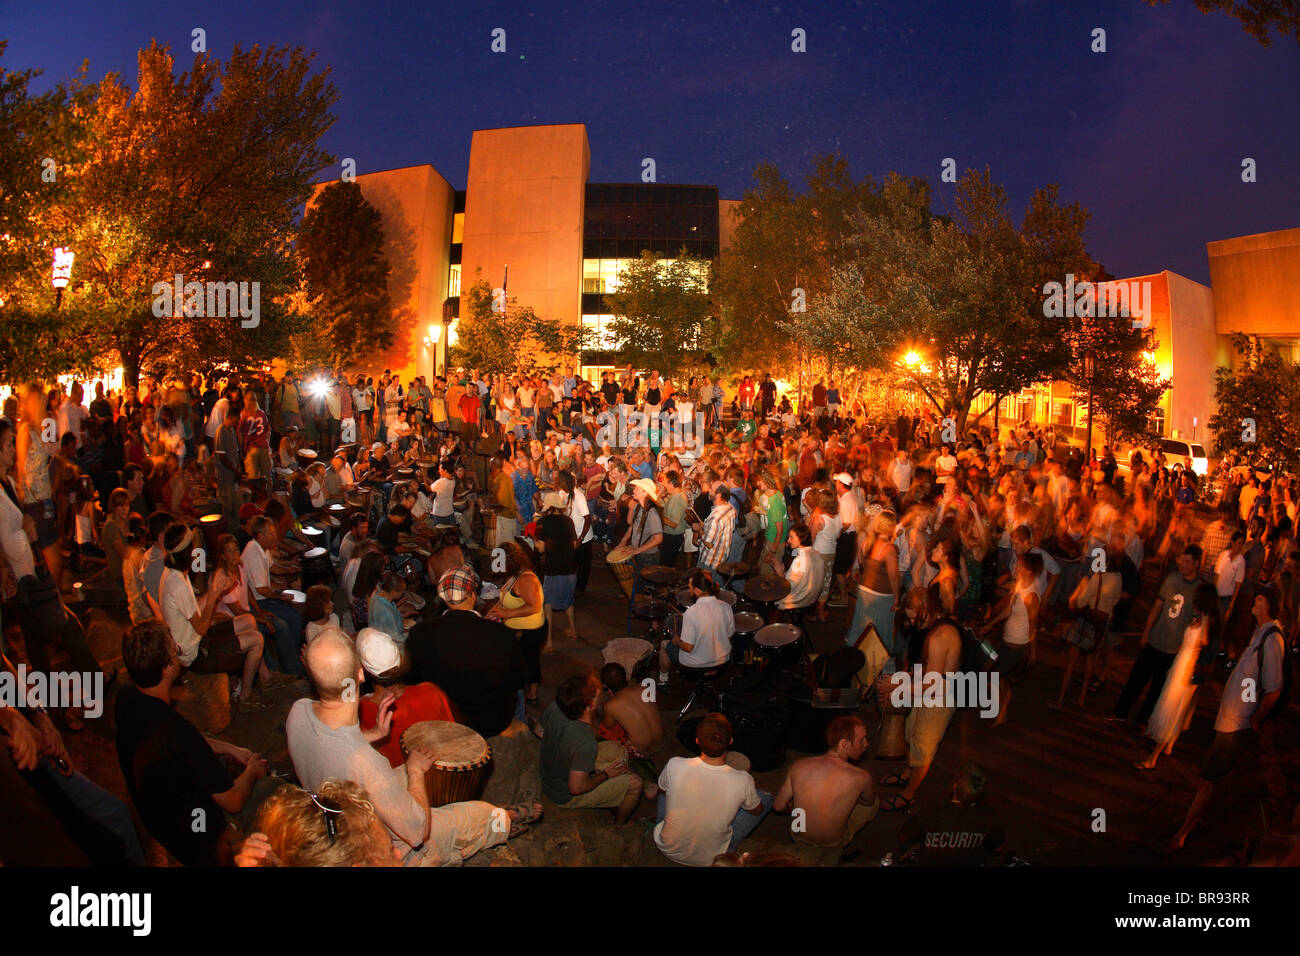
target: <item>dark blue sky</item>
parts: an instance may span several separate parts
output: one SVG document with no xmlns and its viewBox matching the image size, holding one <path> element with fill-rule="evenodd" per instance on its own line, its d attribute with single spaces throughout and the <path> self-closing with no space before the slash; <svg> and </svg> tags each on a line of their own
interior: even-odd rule
<svg viewBox="0 0 1300 956">
<path fill-rule="evenodd" d="M 46 82 L 68 77 L 88 58 L 92 77 L 119 70 L 134 84 L 135 51 L 156 37 L 188 60 L 192 28 L 204 27 L 210 51 L 224 58 L 235 43 L 303 45 L 332 67 L 340 98 L 325 145 L 338 156 L 356 157 L 359 172 L 430 162 L 458 188 L 464 186 L 471 132 L 476 128 L 583 121 L 589 129 L 592 181 L 636 181 L 643 157 L 655 158 L 659 182 L 718 184 L 725 199 L 742 196 L 756 163 L 769 159 L 799 181 L 820 152 L 839 151 L 857 174 L 923 174 L 935 185 L 936 207 L 948 205 L 953 186 L 938 184 L 940 161 L 951 155 L 960 170 L 987 165 L 1009 191 L 1017 219 L 1034 187 L 1053 182 L 1092 211 L 1088 248 L 1117 277 L 1168 269 L 1207 283 L 1206 241 L 1300 225 L 1300 46 L 1282 35 L 1265 49 L 1226 14 L 1201 15 L 1189 0 L 1152 8 L 1137 0 L 1079 3 L 1060 0 L 901 2 L 604 2 L 587 4 L 378 2 L 276 3 L 123 0 L 40 4 L 0 0 L 0 39 L 8 39 L 7 68 L 44 67 Z M 1107 30 L 1107 54 L 1089 51 L 1094 27 Z M 1241 183 L 1242 158 L 1257 160 L 1258 182 Z M 489 52 L 493 28 L 506 29 L 507 53 Z M 791 30 L 807 32 L 807 53 L 791 52 Z"/>
</svg>

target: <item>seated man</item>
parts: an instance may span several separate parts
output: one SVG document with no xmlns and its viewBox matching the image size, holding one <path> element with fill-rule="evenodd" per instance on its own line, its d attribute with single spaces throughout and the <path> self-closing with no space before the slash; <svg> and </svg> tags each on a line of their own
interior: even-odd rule
<svg viewBox="0 0 1300 956">
<path fill-rule="evenodd" d="M 434 683 L 422 682 L 407 685 L 396 680 L 402 672 L 402 650 L 391 636 L 370 626 L 361 630 L 356 637 L 356 646 L 363 668 L 377 688 L 374 692 L 361 698 L 359 713 L 360 724 L 363 732 L 371 732 L 376 728 L 379 712 L 387 708 L 387 701 L 391 699 L 391 726 L 387 736 L 374 742 L 375 748 L 388 759 L 394 769 L 405 763 L 400 744 L 402 733 L 412 724 L 432 720 L 459 722 L 448 696 Z"/>
<path fill-rule="evenodd" d="M 798 759 L 790 768 L 773 804 L 777 812 L 802 811 L 801 817 L 792 821 L 791 834 L 795 841 L 826 848 L 847 848 L 860 829 L 874 819 L 880 807 L 871 773 L 854 764 L 861 760 L 868 744 L 866 724 L 857 716 L 840 716 L 831 721 L 826 732 L 829 749 L 824 755 Z"/>
<path fill-rule="evenodd" d="M 667 683 L 670 665 L 674 662 L 686 667 L 699 668 L 715 667 L 727 661 L 731 653 L 731 638 L 735 631 L 733 610 L 730 605 L 718 598 L 719 586 L 709 571 L 696 569 L 690 573 L 689 589 L 695 600 L 683 616 L 680 633 L 670 640 L 662 642 L 659 649 L 659 683 Z"/>
<path fill-rule="evenodd" d="M 181 674 L 180 651 L 166 625 L 151 621 L 132 626 L 123 637 L 123 659 L 134 685 L 120 689 L 115 700 L 116 744 L 121 770 L 134 805 L 148 830 L 177 860 L 186 865 L 216 865 L 228 856 L 228 824 L 237 823 L 247 833 L 260 805 L 282 782 L 270 776 L 266 760 L 247 749 L 205 736 L 171 708 L 171 689 Z M 243 769 L 233 780 L 220 758 L 229 757 Z"/>
<path fill-rule="evenodd" d="M 271 568 L 279 533 L 273 520 L 264 514 L 253 518 L 250 525 L 253 537 L 244 547 L 240 557 L 244 581 L 261 608 L 279 621 L 276 627 L 275 647 L 280 669 L 287 673 L 298 675 L 303 673 L 299 657 L 304 627 L 301 612 L 290 602 L 284 599 L 283 592 L 275 588 L 271 579 Z"/>
<path fill-rule="evenodd" d="M 773 795 L 758 792 L 751 774 L 728 763 L 727 752 L 732 740 L 731 724 L 723 714 L 713 713 L 702 719 L 697 729 L 696 742 L 702 749 L 699 757 L 670 759 L 658 781 L 660 787 L 658 823 L 654 831 L 655 844 L 671 860 L 689 866 L 710 866 L 716 856 L 733 851 L 756 827 L 772 806 Z"/>
<path fill-rule="evenodd" d="M 963 768 L 953 785 L 951 799 L 943 805 L 927 813 L 917 814 L 905 822 L 899 833 L 899 863 L 917 866 L 987 866 L 1005 864 L 1006 854 L 1003 826 L 997 813 L 982 803 L 985 793 L 985 774 L 982 768 L 972 765 Z"/>
<path fill-rule="evenodd" d="M 597 743 L 594 727 L 601 696 L 600 685 L 594 674 L 570 676 L 558 686 L 554 702 L 547 707 L 542 717 L 541 783 L 544 794 L 559 806 L 570 809 L 599 808 L 616 808 L 615 821 L 620 828 L 628 822 L 641 800 L 643 792 L 642 777 L 629 771 L 626 754 L 622 745 L 612 741 Z"/>
<path fill-rule="evenodd" d="M 654 695 L 647 696 L 641 685 L 629 685 L 624 667 L 620 663 L 610 662 L 601 669 L 600 678 L 606 694 L 598 733 L 602 739 L 613 740 L 624 745 L 628 752 L 629 765 L 644 779 L 647 799 L 656 799 L 658 791 L 657 784 L 658 770 L 651 757 L 664 745 L 665 735 L 662 720 Z"/>
<path fill-rule="evenodd" d="M 412 751 L 403 767 L 394 769 L 370 744 L 387 736 L 391 729 L 393 704 L 387 700 L 378 708 L 376 729 L 363 734 L 358 719 L 358 689 L 365 677 L 355 643 L 338 628 L 326 628 L 315 637 L 304 653 L 309 676 L 321 696 L 320 700 L 300 699 L 291 707 L 286 723 L 289 753 L 301 785 L 315 792 L 329 779 L 348 779 L 364 787 L 406 866 L 457 866 L 480 850 L 503 843 L 518 826 L 541 818 L 541 804 L 500 809 L 481 801 L 468 801 L 431 809 L 425 776 L 437 756 L 427 750 Z"/>
<path fill-rule="evenodd" d="M 780 601 L 779 606 L 787 611 L 815 606 L 820 595 L 824 574 L 824 558 L 812 546 L 812 536 L 808 527 L 801 523 L 791 527 L 788 536 L 788 544 L 793 553 L 793 559 L 785 576 L 791 587 L 790 593 Z M 771 564 L 779 570 L 778 559 L 774 556 Z"/>
<path fill-rule="evenodd" d="M 485 619 L 474 610 L 481 582 L 471 567 L 461 564 L 440 574 L 433 574 L 435 561 L 443 552 L 429 559 L 430 578 L 438 581 L 437 596 L 449 608 L 443 615 L 424 618 L 411 629 L 408 644 L 412 660 L 411 680 L 432 681 L 449 696 L 461 722 L 485 737 L 494 755 L 483 796 L 502 804 L 531 803 L 540 797 L 541 787 L 538 776 L 539 744 L 526 722 L 516 717 L 516 705 L 527 675 L 521 648 L 513 632 L 502 623 Z M 444 551 L 460 553 L 459 547 L 451 546 Z"/>
</svg>

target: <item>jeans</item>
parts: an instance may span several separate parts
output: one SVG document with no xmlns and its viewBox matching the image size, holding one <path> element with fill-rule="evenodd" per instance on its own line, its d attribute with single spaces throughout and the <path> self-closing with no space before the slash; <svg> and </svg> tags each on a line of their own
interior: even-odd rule
<svg viewBox="0 0 1300 956">
<path fill-rule="evenodd" d="M 261 609 L 272 615 L 272 622 L 275 630 L 274 644 L 281 670 L 285 673 L 301 676 L 305 673 L 300 658 L 300 650 L 304 624 L 301 614 L 292 604 L 278 599 L 259 597 L 257 601 Z"/>
<path fill-rule="evenodd" d="M 740 808 L 731 824 L 732 836 L 727 852 L 735 852 L 740 843 L 752 833 L 771 810 L 774 802 L 774 795 L 759 789 L 758 794 L 760 801 L 761 811 L 756 814 Z M 667 792 L 661 791 L 657 799 L 656 822 L 661 823 L 666 819 Z"/>
<path fill-rule="evenodd" d="M 80 771 L 74 771 L 72 777 L 64 777 L 50 760 L 42 760 L 38 773 L 44 770 L 44 783 L 51 784 L 67 798 L 84 817 L 96 823 L 120 842 L 122 859 L 132 866 L 144 866 L 144 854 L 129 807 Z"/>
</svg>

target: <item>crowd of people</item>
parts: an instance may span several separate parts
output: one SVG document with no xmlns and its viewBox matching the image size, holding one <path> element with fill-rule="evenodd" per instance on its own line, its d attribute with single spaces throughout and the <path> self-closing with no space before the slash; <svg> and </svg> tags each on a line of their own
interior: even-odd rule
<svg viewBox="0 0 1300 956">
<path fill-rule="evenodd" d="M 1150 737 L 1139 771 L 1154 768 L 1188 724 L 1199 692 L 1220 695 L 1202 786 L 1169 848 L 1178 848 L 1203 816 L 1215 784 L 1268 742 L 1268 719 L 1285 704 L 1300 607 L 1295 482 L 1243 473 L 1223 484 L 1214 520 L 1202 529 L 1195 475 L 1153 456 L 1084 453 L 1046 427 L 999 428 L 920 410 L 875 415 L 820 381 L 799 413 L 769 375 L 742 378 L 730 403 L 719 378 L 701 376 L 681 385 L 625 367 L 590 383 L 574 373 L 493 375 L 459 369 L 449 377 L 245 375 L 144 383 L 117 394 L 31 387 L 6 402 L 0 425 L 0 596 L 32 672 L 52 673 L 50 651 L 61 643 L 75 671 L 115 682 L 93 657 L 63 567 L 82 575 L 81 595 L 130 619 L 121 650 L 127 676 L 115 703 L 118 758 L 134 808 L 150 834 L 180 863 L 455 865 L 536 825 L 545 806 L 610 810 L 616 826 L 652 814 L 656 847 L 687 866 L 739 861 L 738 846 L 768 813 L 798 814 L 792 840 L 842 850 L 878 814 L 911 810 L 956 711 L 947 703 L 910 709 L 903 768 L 878 780 L 862 766 L 868 724 L 851 714 L 829 723 L 825 753 L 794 762 L 777 793 L 760 792 L 723 713 L 706 713 L 693 730 L 698 756 L 662 760 L 668 735 L 660 708 L 620 662 L 546 687 L 541 658 L 559 640 L 574 641 L 598 554 L 616 576 L 663 565 L 681 572 L 691 599 L 676 630 L 650 658 L 662 686 L 731 661 L 738 595 L 747 576 L 778 576 L 788 585 L 773 613 L 803 628 L 844 626 L 844 644 L 877 661 L 879 700 L 920 672 L 949 674 L 971 665 L 971 647 L 996 647 L 997 725 L 1012 719 L 1011 702 L 1043 639 L 1069 647 L 1056 707 L 1078 706 L 1116 681 L 1120 696 L 1109 716 Z M 75 833 L 63 852 L 101 862 L 142 862 L 130 808 L 72 768 L 59 728 L 45 711 L 0 708 L 11 759 L 2 765 L 27 783 L 1 786 L 41 832 Z M 250 750 L 205 735 L 170 705 L 176 686 L 200 675 L 225 675 L 238 713 L 265 711 L 281 686 L 299 691 L 284 725 L 296 788 Z M 906 823 L 898 856 L 914 863 L 989 863 L 1004 858 L 1002 827 L 984 801 L 985 771 L 971 765 L 954 782 L 951 805 Z M 494 755 L 483 799 L 440 803 L 426 785 L 439 753 L 401 744 L 408 727 L 437 719 L 470 728 Z M 645 442 L 609 440 L 608 421 L 631 409 L 646 413 Z M 91 700 L 60 701 L 62 733 L 81 731 Z M 1115 652 L 1128 640 L 1141 648 L 1126 675 Z M 27 852 L 11 839 L 0 848 L 5 863 Z M 680 422 L 701 424 L 683 443 Z M 980 834 L 955 845 L 945 833 Z"/>
</svg>

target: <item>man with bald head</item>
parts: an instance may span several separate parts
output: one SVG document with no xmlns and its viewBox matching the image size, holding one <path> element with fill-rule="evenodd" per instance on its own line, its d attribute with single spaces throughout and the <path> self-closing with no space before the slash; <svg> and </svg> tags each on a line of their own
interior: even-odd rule
<svg viewBox="0 0 1300 956">
<path fill-rule="evenodd" d="M 317 790 L 326 779 L 351 780 L 364 787 L 406 866 L 457 866 L 480 850 L 503 843 L 522 824 L 534 822 L 541 815 L 541 804 L 502 810 L 479 800 L 431 808 L 425 775 L 437 756 L 429 750 L 414 750 L 402 767 L 395 768 L 370 745 L 385 740 L 392 730 L 392 697 L 381 705 L 374 730 L 362 732 L 358 719 L 359 689 L 365 675 L 353 640 L 336 626 L 322 630 L 307 647 L 305 661 L 309 675 L 320 696 L 320 700 L 301 699 L 291 708 L 286 723 L 289 752 L 299 781 L 309 790 Z"/>
</svg>

